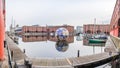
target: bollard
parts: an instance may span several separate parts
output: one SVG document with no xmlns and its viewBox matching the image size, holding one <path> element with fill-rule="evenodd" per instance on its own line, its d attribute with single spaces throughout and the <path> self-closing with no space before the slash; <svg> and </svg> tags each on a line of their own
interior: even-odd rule
<svg viewBox="0 0 120 68">
<path fill-rule="evenodd" d="M 24 59 L 24 65 L 28 67 L 26 68 L 32 68 L 32 64 L 28 59 Z"/>
<path fill-rule="evenodd" d="M 18 68 L 16 61 L 13 63 L 15 63 L 14 66 L 14 68 Z"/>
<path fill-rule="evenodd" d="M 28 59 L 24 59 L 24 65 L 26 65 L 30 62 L 29 61 Z"/>
<path fill-rule="evenodd" d="M 25 49 L 23 49 L 24 54 L 25 53 Z"/>
<path fill-rule="evenodd" d="M 4 40 L 4 48 L 6 48 L 6 44 L 7 44 L 6 40 Z"/>
<path fill-rule="evenodd" d="M 79 57 L 79 53 L 80 51 L 78 49 L 77 57 Z"/>
<path fill-rule="evenodd" d="M 32 68 L 32 63 L 28 62 L 30 63 L 27 65 L 28 68 Z"/>
<path fill-rule="evenodd" d="M 11 53 L 11 57 L 13 61 L 13 56 L 14 52 L 12 50 Z"/>
</svg>

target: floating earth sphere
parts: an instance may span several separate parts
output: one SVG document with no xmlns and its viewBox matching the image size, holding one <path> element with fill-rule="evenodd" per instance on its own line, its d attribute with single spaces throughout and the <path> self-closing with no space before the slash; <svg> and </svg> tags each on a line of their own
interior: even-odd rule
<svg viewBox="0 0 120 68">
<path fill-rule="evenodd" d="M 66 38 L 69 34 L 68 30 L 65 28 L 59 28 L 55 31 L 57 32 L 55 33 L 58 39 L 62 39 L 61 40 Z"/>
</svg>

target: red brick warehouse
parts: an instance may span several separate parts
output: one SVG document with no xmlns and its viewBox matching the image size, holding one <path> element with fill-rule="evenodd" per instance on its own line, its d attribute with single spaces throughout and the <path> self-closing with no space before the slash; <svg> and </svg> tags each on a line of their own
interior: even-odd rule
<svg viewBox="0 0 120 68">
<path fill-rule="evenodd" d="M 101 24 L 94 24 L 96 25 L 92 24 L 87 24 L 83 26 L 83 29 L 84 33 L 91 34 L 98 34 L 102 33 L 109 34 L 110 30 L 110 25 L 108 24 L 103 24 L 105 25 Z"/>
<path fill-rule="evenodd" d="M 115 5 L 114 9 L 111 20 L 110 25 L 110 34 L 116 36 L 116 37 L 120 37 L 120 0 L 117 0 Z"/>
<path fill-rule="evenodd" d="M 23 26 L 22 28 L 22 32 L 23 34 L 28 33 L 46 33 L 50 34 L 51 33 L 55 34 L 55 33 L 57 29 L 62 27 L 67 29 L 69 31 L 69 35 L 72 36 L 74 35 L 74 26 L 67 25 L 64 25 L 60 26 Z"/>
</svg>

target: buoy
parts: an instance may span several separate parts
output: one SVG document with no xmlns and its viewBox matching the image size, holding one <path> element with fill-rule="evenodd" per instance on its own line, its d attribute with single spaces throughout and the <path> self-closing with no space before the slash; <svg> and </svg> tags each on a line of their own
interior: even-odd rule
<svg viewBox="0 0 120 68">
<path fill-rule="evenodd" d="M 0 60 L 4 60 L 4 56 L 5 58 L 4 53 L 4 38 L 5 34 L 4 36 L 5 32 L 4 34 L 5 30 L 4 32 L 5 29 L 4 25 L 4 21 L 3 8 L 3 2 L 2 1 L 4 0 L 0 0 Z"/>
</svg>

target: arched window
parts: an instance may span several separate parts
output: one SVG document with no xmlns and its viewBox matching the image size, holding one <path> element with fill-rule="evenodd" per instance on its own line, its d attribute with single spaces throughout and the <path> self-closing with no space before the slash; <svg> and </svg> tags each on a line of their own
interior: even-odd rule
<svg viewBox="0 0 120 68">
<path fill-rule="evenodd" d="M 118 26 L 120 26 L 120 17 L 118 20 Z"/>
<path fill-rule="evenodd" d="M 86 30 L 88 31 L 86 32 L 90 34 L 92 32 L 90 30 Z"/>
<path fill-rule="evenodd" d="M 97 30 L 98 35 L 100 33 L 102 32 L 99 30 Z"/>
</svg>

